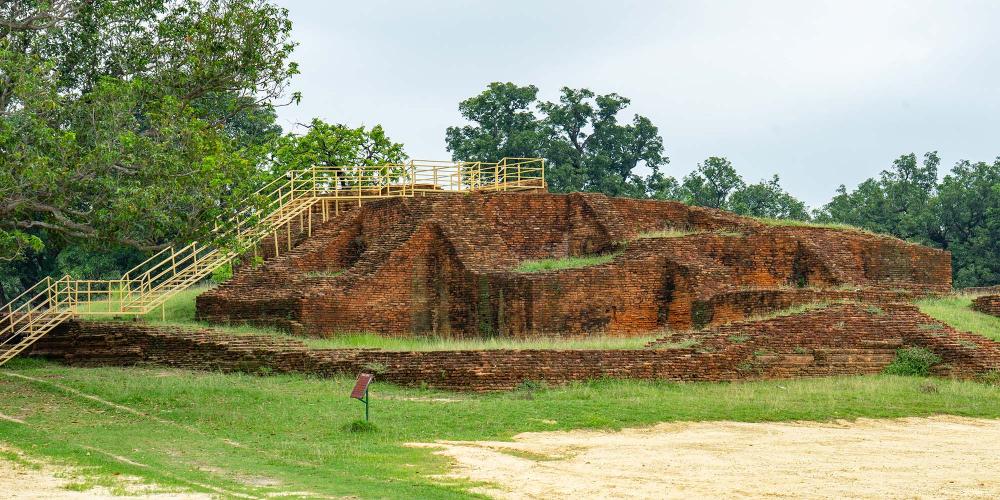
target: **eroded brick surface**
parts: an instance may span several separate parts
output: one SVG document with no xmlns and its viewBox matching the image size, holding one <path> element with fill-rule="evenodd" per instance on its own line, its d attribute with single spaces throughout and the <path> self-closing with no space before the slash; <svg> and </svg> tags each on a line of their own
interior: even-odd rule
<svg viewBox="0 0 1000 500">
<path fill-rule="evenodd" d="M 974 310 L 995 316 L 1000 317 L 1000 295 L 989 295 L 980 297 L 973 300 L 972 307 Z"/>
<path fill-rule="evenodd" d="M 483 391 L 512 389 L 529 380 L 554 384 L 605 377 L 686 381 L 718 381 L 877 373 L 893 360 L 897 349 L 907 346 L 922 346 L 940 355 L 944 361 L 934 369 L 939 376 L 974 377 L 1000 368 L 1000 343 L 941 324 L 908 305 L 882 305 L 838 304 L 801 314 L 751 322 L 736 323 L 695 331 L 673 333 L 643 350 L 484 350 L 401 352 L 366 349 L 311 349 L 298 341 L 286 338 L 225 334 L 210 329 L 190 330 L 156 328 L 138 323 L 69 322 L 35 344 L 32 353 L 77 365 L 135 365 L 152 364 L 203 370 L 285 373 L 307 373 L 321 375 L 354 374 L 377 369 L 379 380 L 409 385 L 422 384 L 445 389 Z"/>
<path fill-rule="evenodd" d="M 282 327 L 297 333 L 319 336 L 361 331 L 398 335 L 432 335 L 450 337 L 607 334 L 638 335 L 664 328 L 679 330 L 720 323 L 800 303 L 844 298 L 886 302 L 951 289 L 950 253 L 862 232 L 805 227 L 774 227 L 729 213 L 671 202 L 612 198 L 597 194 L 532 194 L 486 194 L 379 200 L 354 209 L 323 225 L 293 250 L 255 269 L 244 268 L 231 280 L 198 298 L 198 318 L 219 323 L 248 323 Z M 523 260 L 599 254 L 620 251 L 612 262 L 594 267 L 527 274 L 513 271 Z M 642 234 L 666 229 L 690 231 L 694 234 L 668 238 L 637 238 Z"/>
</svg>

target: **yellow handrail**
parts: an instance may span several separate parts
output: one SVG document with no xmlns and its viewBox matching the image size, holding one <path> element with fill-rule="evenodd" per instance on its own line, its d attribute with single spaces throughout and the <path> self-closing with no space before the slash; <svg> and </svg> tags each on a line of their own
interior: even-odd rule
<svg viewBox="0 0 1000 500">
<path fill-rule="evenodd" d="M 504 158 L 495 163 L 415 160 L 402 164 L 347 166 L 313 166 L 307 169 L 289 171 L 273 179 L 256 190 L 242 209 L 227 217 L 211 231 L 215 241 L 190 243 L 179 249 L 169 246 L 157 252 L 115 280 L 83 280 L 65 276 L 57 280 L 47 277 L 0 307 L 0 366 L 69 316 L 140 315 L 149 313 L 175 294 L 251 249 L 256 253 L 259 243 L 273 234 L 277 255 L 279 229 L 284 228 L 291 248 L 291 222 L 308 218 L 311 235 L 313 214 L 317 213 L 324 222 L 329 218 L 331 204 L 335 215 L 348 206 L 373 199 L 482 191 L 509 191 L 545 189 L 544 161 L 536 158 Z M 18 342 L 7 349 L 2 348 L 14 341 Z"/>
</svg>

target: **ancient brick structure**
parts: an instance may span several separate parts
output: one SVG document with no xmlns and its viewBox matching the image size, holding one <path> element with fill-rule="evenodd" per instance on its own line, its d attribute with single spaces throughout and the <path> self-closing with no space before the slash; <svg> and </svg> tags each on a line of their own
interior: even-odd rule
<svg viewBox="0 0 1000 500">
<path fill-rule="evenodd" d="M 671 202 L 612 198 L 596 194 L 500 194 L 377 200 L 343 214 L 319 228 L 293 250 L 256 268 L 244 268 L 230 281 L 198 297 L 198 316 L 204 320 L 277 326 L 308 335 L 325 336 L 361 331 L 393 335 L 480 336 L 583 335 L 590 334 L 635 335 L 668 327 L 675 330 L 712 325 L 801 303 L 841 298 L 887 301 L 951 289 L 949 253 L 863 232 L 809 227 L 775 227 L 729 213 Z M 517 273 L 517 265 L 524 260 L 600 254 L 615 253 L 612 262 L 591 267 L 534 273 Z M 665 229 L 691 233 L 672 237 L 644 237 Z"/>
<path fill-rule="evenodd" d="M 264 336 L 230 335 L 210 330 L 159 329 L 137 323 L 67 323 L 34 345 L 32 353 L 79 365 L 132 365 L 151 364 L 207 370 L 283 373 L 295 372 L 325 375 L 379 371 L 378 380 L 404 384 L 426 384 L 433 387 L 460 390 L 510 390 L 529 380 L 553 384 L 604 377 L 690 381 L 711 381 L 877 373 L 893 360 L 898 347 L 922 346 L 940 355 L 943 362 L 934 369 L 938 376 L 975 377 L 1000 369 L 1000 343 L 972 334 L 959 332 L 920 313 L 915 307 L 907 305 L 867 306 L 848 302 L 796 315 L 760 321 L 740 322 L 693 332 L 677 332 L 641 350 L 499 350 L 400 352 L 371 349 L 311 349 L 296 340 Z"/>
<path fill-rule="evenodd" d="M 995 316 L 1000 317 L 1000 295 L 987 295 L 973 299 L 972 308 L 977 311 Z"/>
</svg>

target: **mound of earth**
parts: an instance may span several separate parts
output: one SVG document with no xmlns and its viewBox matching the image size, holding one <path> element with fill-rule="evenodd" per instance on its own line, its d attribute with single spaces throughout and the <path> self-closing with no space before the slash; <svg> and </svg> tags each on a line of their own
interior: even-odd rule
<svg viewBox="0 0 1000 500">
<path fill-rule="evenodd" d="M 722 211 L 688 206 L 674 202 L 611 198 L 597 194 L 495 194 L 378 200 L 334 217 L 288 253 L 255 268 L 243 267 L 231 280 L 197 298 L 197 317 L 214 322 L 278 326 L 298 333 L 321 336 L 360 331 L 397 335 L 430 335 L 454 337 L 611 334 L 637 335 L 666 328 L 680 330 L 719 324 L 803 303 L 842 299 L 888 302 L 951 289 L 950 254 L 888 237 L 853 230 L 771 225 Z M 606 262 L 586 267 L 529 273 L 517 270 L 525 260 L 607 255 Z"/>
</svg>

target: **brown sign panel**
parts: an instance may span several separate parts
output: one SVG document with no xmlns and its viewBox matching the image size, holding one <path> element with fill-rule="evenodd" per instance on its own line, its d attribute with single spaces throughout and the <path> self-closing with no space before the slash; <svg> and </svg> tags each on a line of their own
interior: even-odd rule
<svg viewBox="0 0 1000 500">
<path fill-rule="evenodd" d="M 352 398 L 362 400 L 365 396 L 366 390 L 373 379 L 375 375 L 371 374 L 361 373 L 358 377 L 350 396 Z"/>
</svg>

